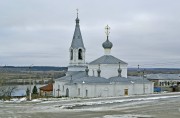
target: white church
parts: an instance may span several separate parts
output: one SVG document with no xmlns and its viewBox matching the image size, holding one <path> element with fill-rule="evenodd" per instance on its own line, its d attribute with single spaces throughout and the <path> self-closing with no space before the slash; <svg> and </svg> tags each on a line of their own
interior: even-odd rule
<svg viewBox="0 0 180 118">
<path fill-rule="evenodd" d="M 91 62 L 88 65 L 85 60 L 85 54 L 86 50 L 84 46 L 83 39 L 81 34 L 78 15 L 77 14 L 75 29 L 71 45 L 69 49 L 69 57 L 70 55 L 69 61 L 68 72 L 67 70 L 66 76 L 56 79 L 53 88 L 53 96 L 56 97 L 62 96 L 73 97 L 108 97 L 121 96 L 130 95 L 149 94 L 153 93 L 154 89 L 153 90 L 154 86 L 153 82 L 151 82 L 141 77 L 127 77 L 127 68 L 128 64 L 125 62 L 111 55 L 111 49 L 113 45 L 109 40 L 109 31 L 110 29 L 108 25 L 106 27 L 106 33 L 107 37 L 106 41 L 101 45 L 104 49 L 104 55 Z"/>
</svg>

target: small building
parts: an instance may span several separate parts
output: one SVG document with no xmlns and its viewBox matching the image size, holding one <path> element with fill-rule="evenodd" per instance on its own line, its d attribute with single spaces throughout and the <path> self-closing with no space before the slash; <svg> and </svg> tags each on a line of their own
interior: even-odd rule
<svg viewBox="0 0 180 118">
<path fill-rule="evenodd" d="M 158 91 L 157 92 L 163 91 L 167 91 L 171 92 L 180 91 L 179 87 L 180 81 L 180 74 L 150 74 L 146 75 L 146 78 L 151 81 L 154 82 L 154 87 L 157 88 Z"/>
<path fill-rule="evenodd" d="M 47 85 L 43 86 L 39 88 L 40 92 L 40 96 L 52 96 L 53 94 L 53 85 L 54 84 L 50 83 Z"/>
</svg>

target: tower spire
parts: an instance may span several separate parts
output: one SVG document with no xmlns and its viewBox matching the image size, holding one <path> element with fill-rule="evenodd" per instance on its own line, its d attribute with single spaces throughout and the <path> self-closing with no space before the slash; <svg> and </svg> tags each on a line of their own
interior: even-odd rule
<svg viewBox="0 0 180 118">
<path fill-rule="evenodd" d="M 77 49 L 81 48 L 85 49 L 83 42 L 83 41 L 80 29 L 79 21 L 80 21 L 78 17 L 79 13 L 77 12 L 80 10 L 76 9 L 77 13 L 77 17 L 75 21 L 76 21 L 75 29 L 72 42 L 71 44 L 71 48 L 76 48 Z"/>
<path fill-rule="evenodd" d="M 78 11 L 80 10 L 76 9 L 77 16 L 75 20 L 76 23 L 73 37 L 70 48 L 69 49 L 70 57 L 69 64 L 70 66 L 68 67 L 68 71 L 85 71 L 86 64 L 85 63 L 85 52 L 86 50 L 84 46 L 83 39 L 81 34 L 80 25 L 79 21 L 80 21 L 78 17 L 80 17 L 77 15 L 79 15 Z M 78 66 L 78 70 L 77 68 Z"/>
</svg>

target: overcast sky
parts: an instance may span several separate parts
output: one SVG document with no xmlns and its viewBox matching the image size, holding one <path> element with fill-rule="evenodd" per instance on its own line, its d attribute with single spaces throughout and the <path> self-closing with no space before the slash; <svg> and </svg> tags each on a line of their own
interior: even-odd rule
<svg viewBox="0 0 180 118">
<path fill-rule="evenodd" d="M 170 67 L 179 68 L 180 66 L 180 0 L 0 0 L 0 66 L 6 65 L 21 66 L 27 66 L 33 64 L 36 66 L 68 66 L 69 60 L 69 49 L 72 39 L 74 31 L 76 14 L 76 9 L 79 8 L 79 14 L 81 31 L 85 47 L 86 47 L 86 61 L 90 62 L 105 54 L 101 44 L 106 40 L 104 27 L 108 24 L 111 27 L 110 40 L 113 44 L 111 54 L 116 57 L 128 63 L 128 67 L 137 67 L 138 63 L 142 67 Z"/>
</svg>

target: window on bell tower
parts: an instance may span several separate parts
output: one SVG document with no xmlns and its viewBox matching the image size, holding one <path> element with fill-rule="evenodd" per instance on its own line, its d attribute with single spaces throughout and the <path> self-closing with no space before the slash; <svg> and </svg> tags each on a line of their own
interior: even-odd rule
<svg viewBox="0 0 180 118">
<path fill-rule="evenodd" d="M 73 60 L 73 50 L 71 49 L 70 59 Z"/>
<path fill-rule="evenodd" d="M 78 52 L 78 59 L 81 60 L 82 60 L 82 49 L 79 49 Z"/>
</svg>

